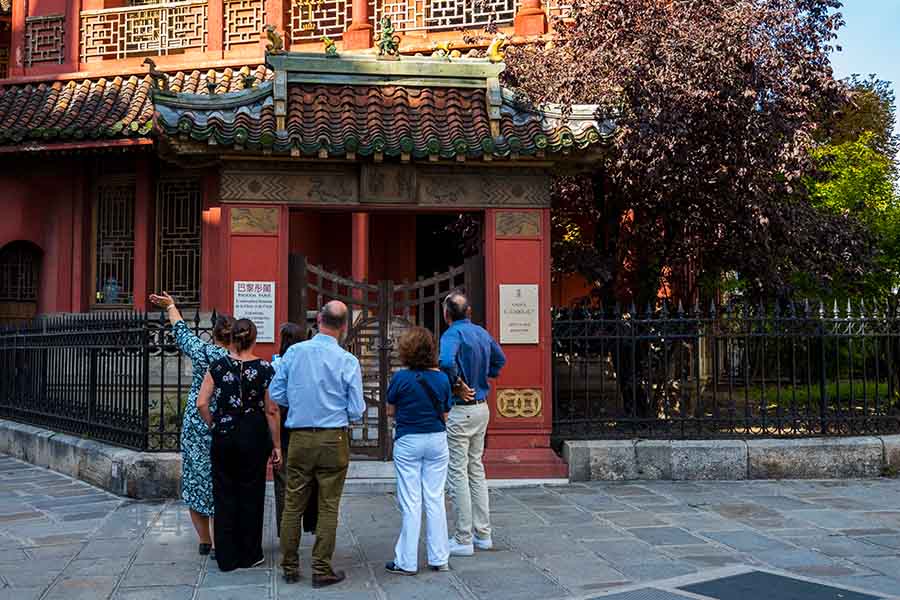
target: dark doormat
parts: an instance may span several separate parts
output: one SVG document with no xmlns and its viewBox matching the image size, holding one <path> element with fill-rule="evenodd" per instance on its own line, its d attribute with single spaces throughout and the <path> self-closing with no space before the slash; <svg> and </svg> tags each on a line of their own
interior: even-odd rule
<svg viewBox="0 0 900 600">
<path fill-rule="evenodd" d="M 644 588 L 635 590 L 613 594 L 596 598 L 595 600 L 691 600 L 688 596 L 677 594 L 668 591 L 651 588 Z"/>
<path fill-rule="evenodd" d="M 677 588 L 688 592 L 721 600 L 878 600 L 878 596 L 858 593 L 839 588 L 759 571 L 752 571 L 747 573 L 684 586 Z"/>
</svg>

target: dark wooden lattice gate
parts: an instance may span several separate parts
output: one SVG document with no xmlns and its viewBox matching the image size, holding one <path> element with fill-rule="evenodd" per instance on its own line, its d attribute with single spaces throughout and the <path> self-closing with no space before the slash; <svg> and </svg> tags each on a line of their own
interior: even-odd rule
<svg viewBox="0 0 900 600">
<path fill-rule="evenodd" d="M 344 346 L 360 359 L 367 410 L 361 423 L 351 427 L 351 449 L 356 457 L 387 460 L 392 456 L 391 424 L 386 412 L 385 400 L 387 387 L 392 373 L 401 367 L 397 347 L 397 340 L 409 327 L 422 326 L 432 331 L 438 340 L 445 326 L 442 320 L 441 301 L 453 289 L 464 289 L 470 299 L 474 321 L 483 322 L 484 287 L 483 257 L 471 257 L 462 265 L 414 282 L 396 283 L 388 280 L 375 283 L 362 282 L 341 276 L 309 263 L 303 255 L 292 254 L 290 258 L 289 317 L 292 322 L 314 324 L 316 311 L 328 301 L 339 300 L 347 304 L 350 310 L 350 327 Z"/>
</svg>

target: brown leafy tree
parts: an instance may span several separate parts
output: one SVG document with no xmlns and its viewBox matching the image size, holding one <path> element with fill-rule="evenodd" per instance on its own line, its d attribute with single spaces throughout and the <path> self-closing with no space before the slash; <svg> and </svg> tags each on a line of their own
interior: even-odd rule
<svg viewBox="0 0 900 600">
<path fill-rule="evenodd" d="M 808 153 L 822 118 L 844 106 L 847 88 L 834 79 L 828 56 L 841 21 L 839 0 L 593 0 L 575 5 L 571 19 L 555 24 L 558 37 L 553 46 L 531 45 L 508 50 L 506 80 L 529 102 L 592 103 L 600 104 L 599 117 L 616 119 L 619 134 L 595 171 L 559 180 L 554 211 L 556 271 L 579 272 L 601 289 L 604 300 L 634 299 L 640 306 L 655 300 L 660 289 L 692 304 L 705 286 L 715 288 L 726 274 L 737 273 L 747 292 L 759 298 L 790 294 L 799 274 L 825 289 L 837 278 L 853 281 L 872 269 L 875 246 L 863 227 L 850 216 L 821 212 L 811 204 L 800 181 L 810 168 Z"/>
</svg>

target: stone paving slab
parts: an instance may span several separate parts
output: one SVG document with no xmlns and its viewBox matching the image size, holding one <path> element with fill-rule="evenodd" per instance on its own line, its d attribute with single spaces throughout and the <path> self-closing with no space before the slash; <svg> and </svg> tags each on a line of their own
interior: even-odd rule
<svg viewBox="0 0 900 600">
<path fill-rule="evenodd" d="M 450 573 L 433 573 L 426 570 L 424 550 L 420 554 L 420 574 L 413 578 L 392 576 L 382 569 L 391 558 L 400 520 L 393 495 L 373 492 L 344 497 L 335 563 L 348 571 L 348 581 L 334 589 L 312 590 L 308 576 L 296 585 L 284 585 L 278 574 L 279 553 L 270 496 L 264 540 L 267 561 L 259 568 L 222 574 L 211 560 L 197 555 L 197 546 L 187 510 L 181 502 L 131 502 L 38 467 L 0 455 L 0 600 L 56 599 L 175 600 L 379 599 L 586 599 L 620 592 L 622 598 L 665 598 L 660 581 L 675 577 L 700 577 L 725 567 L 773 569 L 826 584 L 860 589 L 882 599 L 900 591 L 900 480 L 691 482 L 584 483 L 558 487 L 511 488 L 491 491 L 495 531 L 495 550 L 452 560 Z M 305 535 L 301 557 L 308 564 L 312 536 Z"/>
</svg>

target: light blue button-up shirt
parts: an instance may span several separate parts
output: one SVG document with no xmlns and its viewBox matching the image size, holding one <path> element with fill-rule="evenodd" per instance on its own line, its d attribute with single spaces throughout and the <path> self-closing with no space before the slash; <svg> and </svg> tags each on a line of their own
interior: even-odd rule
<svg viewBox="0 0 900 600">
<path fill-rule="evenodd" d="M 357 357 L 341 348 L 333 336 L 318 334 L 310 340 L 292 345 L 278 361 L 275 377 L 268 390 L 273 401 L 288 408 L 288 415 L 285 424 L 286 428 L 333 428 L 346 427 L 351 422 L 359 421 L 366 410 L 363 394 L 361 369 Z"/>
</svg>

